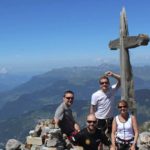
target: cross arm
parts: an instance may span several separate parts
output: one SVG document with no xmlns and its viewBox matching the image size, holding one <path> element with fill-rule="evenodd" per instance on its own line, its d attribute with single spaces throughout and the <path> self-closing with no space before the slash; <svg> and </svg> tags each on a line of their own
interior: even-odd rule
<svg viewBox="0 0 150 150">
<path fill-rule="evenodd" d="M 148 43 L 150 39 L 148 36 L 149 35 L 141 34 L 137 35 L 139 36 L 129 36 L 123 37 L 124 41 L 124 48 L 128 48 L 126 49 L 130 48 L 134 48 L 142 45 L 144 46 L 149 44 Z M 120 39 L 116 39 L 114 40 L 109 42 L 109 47 L 111 50 L 115 50 L 120 49 Z"/>
</svg>

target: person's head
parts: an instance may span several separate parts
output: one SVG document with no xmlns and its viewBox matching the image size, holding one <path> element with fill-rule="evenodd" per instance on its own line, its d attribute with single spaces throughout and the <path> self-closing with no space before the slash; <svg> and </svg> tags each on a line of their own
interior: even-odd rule
<svg viewBox="0 0 150 150">
<path fill-rule="evenodd" d="M 69 107 L 73 104 L 74 96 L 74 92 L 70 90 L 68 90 L 64 92 L 63 100 L 65 104 Z"/>
<path fill-rule="evenodd" d="M 87 117 L 87 128 L 89 132 L 95 132 L 95 131 L 97 127 L 97 120 L 95 116 L 95 114 L 89 114 Z"/>
<path fill-rule="evenodd" d="M 104 92 L 107 92 L 108 89 L 110 84 L 109 79 L 107 76 L 104 76 L 100 77 L 99 81 L 100 87 Z"/>
<path fill-rule="evenodd" d="M 127 113 L 128 108 L 128 104 L 127 101 L 123 100 L 120 100 L 118 103 L 118 109 L 119 109 L 121 114 Z"/>
</svg>

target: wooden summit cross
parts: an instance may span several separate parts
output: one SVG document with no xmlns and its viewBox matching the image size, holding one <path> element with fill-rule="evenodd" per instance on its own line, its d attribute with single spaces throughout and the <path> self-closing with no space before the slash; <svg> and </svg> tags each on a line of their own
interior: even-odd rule
<svg viewBox="0 0 150 150">
<path fill-rule="evenodd" d="M 122 101 L 123 99 L 127 101 L 129 106 L 130 111 L 134 114 L 136 113 L 136 105 L 134 95 L 134 84 L 133 80 L 132 67 L 130 63 L 129 47 L 130 48 L 134 48 L 143 45 L 148 45 L 149 39 L 148 35 L 140 34 L 137 36 L 129 36 L 128 29 L 127 20 L 126 15 L 125 8 L 123 8 L 120 17 L 120 38 L 112 41 L 110 41 L 109 46 L 110 49 L 113 50 L 120 49 L 120 58 L 121 76 L 121 97 Z"/>
</svg>

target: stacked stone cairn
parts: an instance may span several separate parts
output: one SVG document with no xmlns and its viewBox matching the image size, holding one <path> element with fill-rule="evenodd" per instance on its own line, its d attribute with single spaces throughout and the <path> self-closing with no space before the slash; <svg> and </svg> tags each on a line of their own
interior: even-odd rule
<svg viewBox="0 0 150 150">
<path fill-rule="evenodd" d="M 10 139 L 6 144 L 5 148 L 7 149 L 5 150 L 83 150 L 83 148 L 82 147 L 74 146 L 71 143 L 67 138 L 65 134 L 62 134 L 60 128 L 54 126 L 53 120 L 47 119 L 45 120 L 40 120 L 36 126 L 34 130 L 30 130 L 29 132 L 29 136 L 26 137 L 26 143 L 24 144 L 14 139 Z"/>
</svg>

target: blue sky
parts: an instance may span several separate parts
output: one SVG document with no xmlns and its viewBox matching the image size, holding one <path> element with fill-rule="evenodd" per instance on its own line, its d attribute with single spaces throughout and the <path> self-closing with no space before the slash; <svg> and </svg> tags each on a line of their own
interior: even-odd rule
<svg viewBox="0 0 150 150">
<path fill-rule="evenodd" d="M 109 50 L 108 45 L 109 41 L 117 38 L 119 35 L 120 13 L 123 6 L 125 6 L 128 22 L 130 35 L 137 35 L 140 33 L 144 33 L 150 35 L 150 19 L 149 15 L 150 1 L 146 0 L 139 1 L 135 0 L 1 0 L 0 3 L 0 69 L 6 70 L 4 68 L 11 72 L 44 72 L 56 67 L 73 66 L 99 65 L 102 63 L 115 63 L 119 65 L 119 51 L 113 51 Z M 150 45 L 143 47 L 144 46 L 130 50 L 132 65 L 150 65 Z"/>
</svg>

